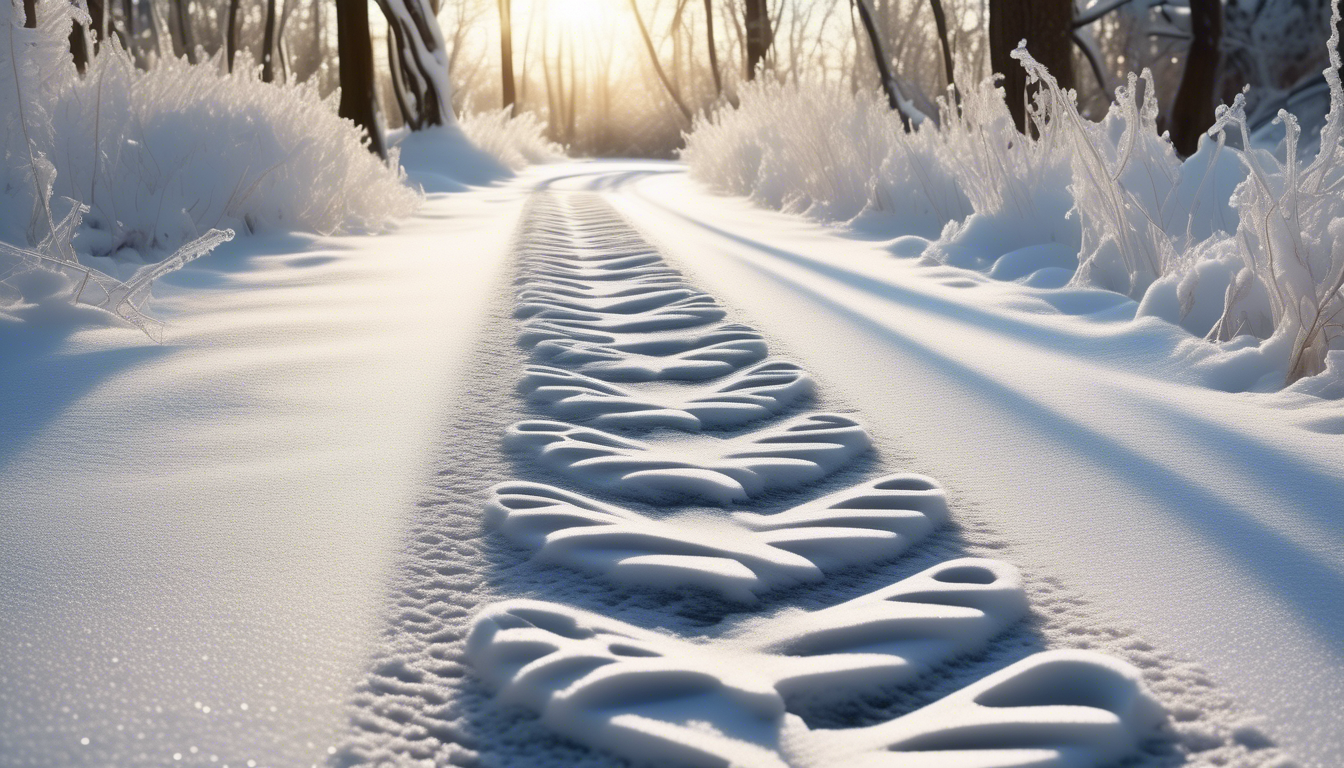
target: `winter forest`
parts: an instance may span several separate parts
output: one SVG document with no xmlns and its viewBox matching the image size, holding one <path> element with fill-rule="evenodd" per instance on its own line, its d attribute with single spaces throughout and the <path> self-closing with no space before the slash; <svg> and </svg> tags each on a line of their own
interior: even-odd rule
<svg viewBox="0 0 1344 768">
<path fill-rule="evenodd" d="M 548 766 L 1030 768 L 1334 768 L 1344 764 L 1344 104 L 1344 15 L 1330 0 L 0 0 L 0 768 Z"/>
</svg>

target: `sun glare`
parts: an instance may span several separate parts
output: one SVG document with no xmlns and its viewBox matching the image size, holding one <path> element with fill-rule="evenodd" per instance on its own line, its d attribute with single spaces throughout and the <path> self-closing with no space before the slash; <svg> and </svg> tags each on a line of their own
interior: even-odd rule
<svg viewBox="0 0 1344 768">
<path fill-rule="evenodd" d="M 596 25 L 610 19 L 612 5 L 620 0 L 549 0 L 551 11 L 559 18 L 572 25 Z"/>
</svg>

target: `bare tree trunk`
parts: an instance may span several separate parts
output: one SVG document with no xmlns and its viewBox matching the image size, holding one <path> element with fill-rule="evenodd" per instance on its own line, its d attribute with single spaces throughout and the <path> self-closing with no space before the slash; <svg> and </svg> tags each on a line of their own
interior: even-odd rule
<svg viewBox="0 0 1344 768">
<path fill-rule="evenodd" d="M 78 72 L 83 73 L 86 69 L 89 61 L 90 55 L 86 26 L 76 21 L 71 26 L 69 37 L 69 44 L 74 64 Z"/>
<path fill-rule="evenodd" d="M 126 41 L 125 46 L 128 51 L 131 49 L 136 33 L 135 16 L 133 0 L 122 0 L 123 27 Z"/>
<path fill-rule="evenodd" d="M 568 144 L 572 146 L 576 137 L 576 119 L 579 94 L 579 82 L 577 78 L 577 69 L 575 63 L 575 45 L 571 44 L 568 49 L 570 90 L 567 126 Z"/>
<path fill-rule="evenodd" d="M 190 0 L 176 0 L 176 8 L 177 30 L 183 49 L 189 62 L 193 64 L 197 63 L 196 48 L 189 12 Z"/>
<path fill-rule="evenodd" d="M 1074 88 L 1072 61 L 1072 0 L 989 0 L 989 35 L 991 68 L 994 72 L 1002 75 L 1008 107 L 1019 130 L 1027 133 L 1026 100 L 1028 96 L 1025 69 L 1009 55 L 1023 39 L 1033 57 L 1045 66 L 1063 89 Z"/>
<path fill-rule="evenodd" d="M 521 71 L 522 76 L 520 80 L 518 94 L 518 103 L 525 108 L 529 81 L 528 73 L 533 34 L 533 29 L 536 19 L 539 14 L 535 12 L 528 14 L 528 22 L 525 33 Z"/>
<path fill-rule="evenodd" d="M 946 80 L 948 87 L 956 94 L 956 85 L 953 60 L 951 53 L 947 23 L 942 0 L 930 0 L 930 5 L 934 16 L 937 33 L 939 37 L 942 53 Z"/>
<path fill-rule="evenodd" d="M 24 28 L 36 28 L 37 22 L 36 0 L 23 0 L 23 6 L 25 18 Z"/>
<path fill-rule="evenodd" d="M 395 40 L 405 82 L 405 96 L 413 111 L 406 123 L 412 131 L 435 126 L 449 125 L 454 122 L 446 51 L 438 23 L 427 0 L 378 0 Z"/>
<path fill-rule="evenodd" d="M 262 55 L 262 82 L 274 82 L 275 77 L 274 54 L 277 21 L 276 6 L 276 0 L 267 0 Z"/>
<path fill-rule="evenodd" d="M 1171 139 L 1177 151 L 1186 157 L 1193 154 L 1198 147 L 1199 137 L 1214 124 L 1215 84 L 1220 57 L 1219 51 L 1222 28 L 1222 15 L 1221 0 L 1190 0 L 1191 26 L 1192 37 L 1181 82 L 1174 101 L 1169 121 Z"/>
<path fill-rule="evenodd" d="M 370 35 L 367 0 L 336 0 L 337 14 L 338 52 L 341 93 L 338 111 L 341 116 L 352 120 L 366 131 L 369 141 L 369 149 L 386 160 L 387 154 L 377 104 L 372 46 Z"/>
<path fill-rule="evenodd" d="M 542 44 L 541 55 L 543 74 L 547 98 L 547 116 L 548 136 L 554 141 L 559 141 L 562 137 L 560 133 L 560 120 L 552 74 L 549 53 L 550 37 L 549 33 L 550 25 L 549 6 L 545 6 L 542 15 L 542 27 L 541 34 Z"/>
<path fill-rule="evenodd" d="M 683 101 L 661 65 L 655 48 L 646 26 L 638 8 L 637 0 L 630 0 L 630 4 L 639 28 L 643 41 L 651 62 L 659 79 L 678 108 L 688 122 L 692 119 L 692 113 Z"/>
<path fill-rule="evenodd" d="M 508 108 L 511 115 L 517 115 L 517 101 L 515 79 L 513 65 L 511 12 L 512 0 L 499 0 L 499 6 L 501 37 L 501 64 L 502 98 L 503 107 Z"/>
<path fill-rule="evenodd" d="M 566 35 L 558 35 L 558 47 L 555 62 L 556 97 L 557 106 L 556 127 L 561 143 L 568 143 L 570 138 L 567 132 L 569 108 L 565 76 Z"/>
<path fill-rule="evenodd" d="M 227 21 L 226 37 L 227 65 L 229 72 L 233 71 L 237 47 L 237 18 L 242 0 L 230 0 Z"/>
<path fill-rule="evenodd" d="M 284 0 L 277 27 L 276 36 L 275 54 L 280 73 L 280 80 L 287 83 L 291 81 L 291 73 L 289 49 L 286 33 L 288 21 L 296 4 L 293 0 Z"/>
<path fill-rule="evenodd" d="M 388 34 L 385 38 L 393 96 L 404 124 L 409 124 L 413 117 L 413 108 L 408 101 L 406 78 L 406 74 L 393 36 Z"/>
<path fill-rule="evenodd" d="M 721 96 L 723 91 L 722 81 L 717 56 L 715 42 L 713 16 L 712 0 L 704 0 L 706 15 L 706 28 L 708 55 L 717 96 Z"/>
<path fill-rule="evenodd" d="M 768 11 L 767 0 L 745 0 L 744 18 L 746 54 L 746 78 L 749 82 L 755 78 L 757 69 L 766 56 L 773 41 L 773 34 Z"/>
<path fill-rule="evenodd" d="M 905 109 L 904 101 L 886 56 L 873 14 L 868 5 L 868 0 L 852 0 L 858 12 L 861 22 L 867 33 L 883 90 L 887 97 L 890 108 L 898 114 L 904 128 L 910 130 L 911 120 Z"/>
</svg>

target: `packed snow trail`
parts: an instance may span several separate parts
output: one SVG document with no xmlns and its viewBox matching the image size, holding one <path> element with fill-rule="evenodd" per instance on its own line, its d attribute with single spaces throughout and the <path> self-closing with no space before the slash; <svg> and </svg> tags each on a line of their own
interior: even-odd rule
<svg viewBox="0 0 1344 768">
<path fill-rule="evenodd" d="M 536 417 L 559 414 L 590 423 L 633 415 L 600 428 L 530 417 L 499 430 L 497 449 L 482 446 L 481 419 L 468 429 L 475 444 L 454 452 L 450 478 L 417 524 L 384 655 L 355 703 L 360 733 L 340 752 L 340 764 L 410 763 L 573 764 L 606 754 L 658 765 L 834 766 L 898 764 L 940 766 L 1104 766 L 1126 759 L 1154 765 L 1179 763 L 1166 713 L 1149 693 L 1140 668 L 1085 648 L 1089 637 L 1128 642 L 1142 665 L 1192 689 L 1187 671 L 1122 630 L 1070 627 L 1074 650 L 1051 650 L 1038 633 L 1052 621 L 1022 621 L 1030 608 L 1019 571 L 999 559 L 973 558 L 948 519 L 943 490 L 929 478 L 903 472 L 874 478 L 867 429 L 853 416 L 809 410 L 805 392 L 776 399 L 809 375 L 798 365 L 771 358 L 761 336 L 681 280 L 656 251 L 595 195 L 541 192 L 528 207 L 519 237 L 518 343 L 535 361 L 554 342 L 576 342 L 586 352 L 571 367 L 602 359 L 609 377 L 628 381 L 627 359 L 641 358 L 639 383 L 617 387 L 601 376 L 519 362 L 518 401 L 530 401 Z M 717 380 L 662 363 L 671 357 L 718 354 L 717 327 L 758 344 Z M 1069 625 L 1067 591 L 1048 581 L 1039 607 Z M 498 353 L 492 357 L 490 423 L 511 410 L 500 401 Z M 717 400 L 721 405 L 698 413 L 673 406 Z M 581 759 L 565 742 L 593 747 Z M 693 323 L 685 318 L 686 305 L 703 311 Z M 484 487 L 503 472 L 519 477 Z"/>
<path fill-rule="evenodd" d="M 1136 305 L 1111 293 L 1086 290 L 1043 290 L 992 280 L 976 273 L 893 258 L 882 238 L 832 229 L 705 192 L 677 164 L 610 162 L 547 169 L 535 176 L 540 188 L 599 191 L 699 286 L 749 317 L 754 326 L 862 413 L 879 447 L 908 456 L 907 468 L 931 474 L 952 489 L 961 521 L 985 521 L 1005 545 L 1004 556 L 1035 573 L 1056 576 L 1092 604 L 1088 611 L 1203 666 L 1211 680 L 1239 703 L 1244 745 L 1278 742 L 1302 765 L 1327 768 L 1344 764 L 1344 735 L 1335 713 L 1344 710 L 1344 579 L 1344 411 L 1338 402 L 1291 394 L 1255 395 L 1217 391 L 1218 373 L 1202 367 L 1204 344 L 1153 318 L 1130 323 Z"/>
</svg>

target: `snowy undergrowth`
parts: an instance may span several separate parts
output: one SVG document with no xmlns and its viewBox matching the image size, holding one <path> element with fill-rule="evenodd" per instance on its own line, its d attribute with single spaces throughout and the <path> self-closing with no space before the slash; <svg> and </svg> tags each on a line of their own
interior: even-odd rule
<svg viewBox="0 0 1344 768">
<path fill-rule="evenodd" d="M 311 84 L 263 84 L 248 63 L 229 74 L 218 57 L 196 65 L 173 59 L 157 61 L 149 70 L 139 70 L 114 39 L 106 42 L 82 75 L 75 69 L 68 43 L 72 17 L 83 12 L 60 0 L 39 0 L 37 28 L 26 30 L 20 2 L 0 0 L 0 120 L 3 124 L 3 183 L 0 194 L 0 316 L 23 318 L 51 314 L 41 306 L 56 301 L 92 305 L 130 320 L 157 338 L 159 326 L 138 311 L 152 280 L 240 232 L 298 230 L 326 233 L 378 230 L 417 208 L 420 198 L 394 164 L 384 164 L 365 149 L 360 129 L 337 116 L 334 103 L 321 98 Z"/>
<path fill-rule="evenodd" d="M 557 160 L 565 156 L 565 148 L 549 140 L 545 134 L 546 126 L 533 113 L 526 112 L 513 117 L 508 108 L 466 114 L 459 119 L 459 125 L 471 143 L 512 171 L 517 171 L 529 165 Z"/>
<path fill-rule="evenodd" d="M 943 102 L 939 119 L 908 132 L 876 96 L 798 84 L 754 83 L 744 90 L 739 108 L 696 119 L 683 154 L 694 177 L 721 191 L 748 196 L 761 205 L 899 236 L 889 246 L 893 254 L 988 272 L 990 276 L 1042 288 L 1098 288 L 1124 294 L 1137 302 L 1136 315 L 1161 317 L 1216 345 L 1190 357 L 1211 371 L 1210 385 L 1233 390 L 1272 390 L 1328 370 L 1344 371 L 1344 95 L 1337 73 L 1338 52 L 1331 37 L 1329 80 L 1332 105 L 1314 161 L 1298 160 L 1296 120 L 1284 112 L 1285 146 L 1244 151 L 1227 145 L 1230 131 L 1239 146 L 1250 146 L 1242 99 L 1224 111 L 1195 154 L 1183 161 L 1157 127 L 1158 106 L 1151 75 L 1131 75 L 1102 122 L 1082 118 L 1073 92 L 1061 90 L 1045 69 L 1022 49 L 1014 54 L 1040 88 L 1030 111 L 1032 136 L 1016 131 L 1000 90 L 989 80 L 964 90 L 957 105 Z"/>
</svg>

